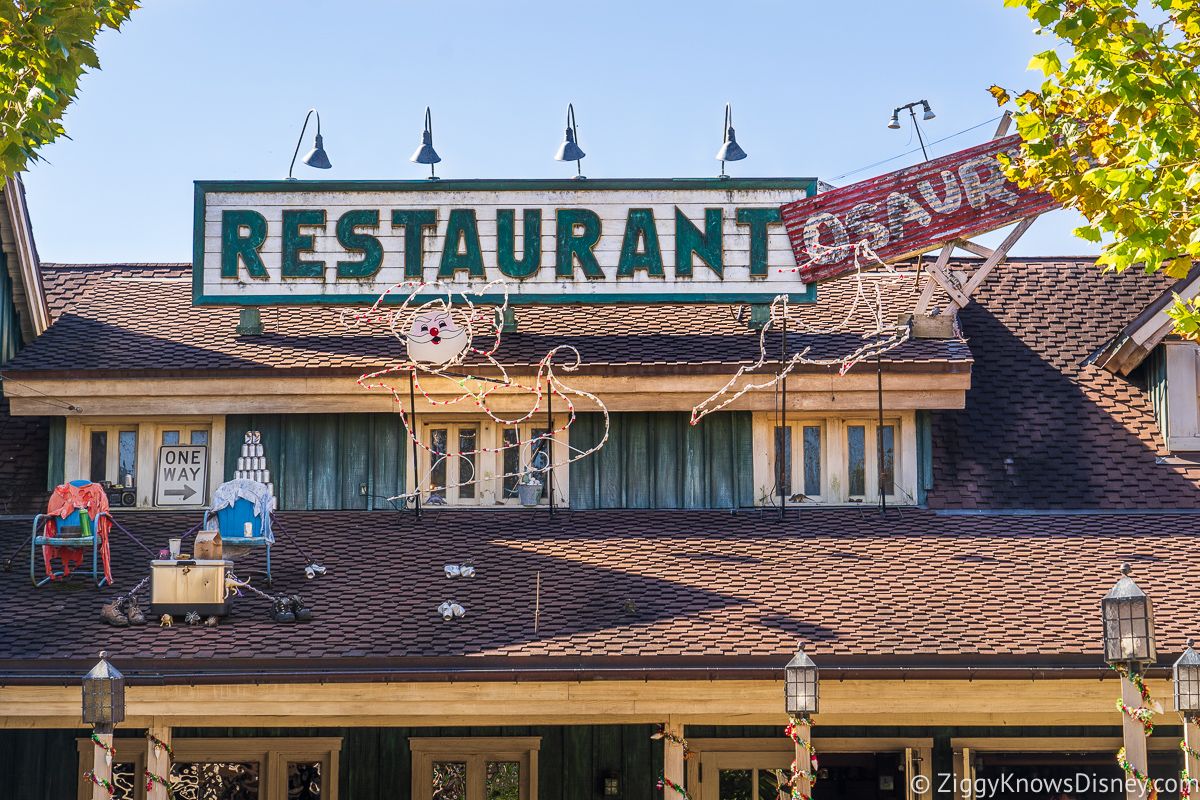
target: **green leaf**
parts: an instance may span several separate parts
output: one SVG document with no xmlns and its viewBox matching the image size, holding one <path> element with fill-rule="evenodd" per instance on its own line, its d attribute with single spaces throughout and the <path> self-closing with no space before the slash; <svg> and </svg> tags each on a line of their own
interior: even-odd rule
<svg viewBox="0 0 1200 800">
<path fill-rule="evenodd" d="M 1042 71 L 1045 75 L 1050 76 L 1060 71 L 1062 67 L 1058 54 L 1053 50 L 1048 50 L 1036 55 L 1029 62 L 1028 69 L 1032 70 L 1037 69 Z"/>
</svg>

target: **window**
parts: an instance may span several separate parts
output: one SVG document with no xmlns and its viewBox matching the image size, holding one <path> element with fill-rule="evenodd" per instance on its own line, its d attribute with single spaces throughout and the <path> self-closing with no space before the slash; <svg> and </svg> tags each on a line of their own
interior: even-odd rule
<svg viewBox="0 0 1200 800">
<path fill-rule="evenodd" d="M 108 482 L 125 486 L 136 486 L 137 436 L 136 425 L 120 426 L 91 427 L 85 439 L 89 451 L 83 462 L 89 465 L 89 480 L 96 482 Z"/>
<path fill-rule="evenodd" d="M 794 426 L 775 427 L 775 436 L 772 473 L 775 488 L 773 494 L 777 497 L 785 492 L 791 502 L 822 501 L 824 493 L 822 480 L 823 474 L 823 424 L 816 422 L 801 422 Z M 793 468 L 793 464 L 801 465 L 798 474 Z"/>
<path fill-rule="evenodd" d="M 549 480 L 550 442 L 547 437 L 548 428 L 526 424 L 503 429 L 502 442 L 504 446 L 502 467 L 504 476 L 502 500 L 506 501 L 519 495 L 517 487 L 522 473 L 527 474 L 541 483 L 540 502 L 548 502 L 548 493 L 546 489 Z M 558 502 L 562 502 L 565 498 L 558 497 Z"/>
<path fill-rule="evenodd" d="M 895 424 L 859 423 L 851 421 L 846 428 L 847 478 L 847 494 L 852 499 L 863 499 L 869 495 L 877 498 L 881 481 L 888 498 L 896 495 L 896 428 Z"/>
<path fill-rule="evenodd" d="M 480 468 L 481 456 L 479 440 L 479 425 L 472 423 L 425 423 L 425 443 L 429 449 L 421 457 L 425 463 L 424 488 L 431 503 L 458 504 L 476 504 L 482 494 Z"/>
<path fill-rule="evenodd" d="M 176 739 L 171 742 L 175 757 L 170 779 L 177 788 L 176 796 L 180 798 L 237 798 L 241 800 L 337 800 L 337 779 L 341 738 L 312 738 Z M 114 781 L 117 791 L 111 796 L 119 800 L 144 800 L 146 780 L 144 776 L 148 744 L 146 738 L 115 738 Z M 90 738 L 79 738 L 78 743 L 80 786 L 83 773 L 92 768 L 95 746 Z"/>
<path fill-rule="evenodd" d="M 412 800 L 530 800 L 537 797 L 537 757 L 541 737 L 494 737 L 438 738 L 411 737 L 409 741 L 412 757 Z"/>
<path fill-rule="evenodd" d="M 208 445 L 210 426 L 206 424 L 201 426 L 172 424 L 160 426 L 160 443 L 164 446 L 170 446 L 183 444 L 200 445 Z"/>
</svg>

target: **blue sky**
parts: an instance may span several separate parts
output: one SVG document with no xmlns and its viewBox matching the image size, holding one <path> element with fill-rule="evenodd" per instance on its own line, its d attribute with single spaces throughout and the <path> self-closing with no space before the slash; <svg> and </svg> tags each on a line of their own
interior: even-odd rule
<svg viewBox="0 0 1200 800">
<path fill-rule="evenodd" d="M 1031 55 L 1051 46 L 1023 13 L 996 0 L 725 2 L 378 2 L 294 0 L 148 0 L 120 33 L 103 33 L 97 44 L 103 70 L 83 77 L 80 96 L 66 116 L 67 138 L 51 146 L 25 179 L 41 258 L 58 262 L 189 261 L 193 181 L 199 179 L 283 179 L 307 109 L 317 107 L 333 169 L 321 172 L 296 163 L 298 178 L 407 179 L 424 177 L 426 169 L 407 160 L 420 142 L 424 108 L 431 105 L 440 177 L 569 177 L 575 166 L 554 161 L 569 101 L 575 105 L 588 177 L 685 177 L 717 175 L 724 103 L 731 102 L 738 139 L 750 157 L 729 165 L 730 175 L 750 177 L 811 176 L 841 185 L 919 162 L 919 151 L 866 170 L 845 174 L 918 148 L 908 125 L 898 131 L 885 127 L 893 107 L 927 98 L 938 116 L 922 127 L 928 142 L 986 123 L 929 149 L 934 157 L 990 139 L 999 112 L 986 90 L 993 82 L 1018 91 L 1037 84 L 1041 76 L 1024 70 Z M 1041 217 L 1013 252 L 1023 255 L 1079 255 L 1098 251 L 1070 233 L 1078 218 L 1066 211 Z M 301 153 L 311 146 L 311 126 Z"/>
</svg>

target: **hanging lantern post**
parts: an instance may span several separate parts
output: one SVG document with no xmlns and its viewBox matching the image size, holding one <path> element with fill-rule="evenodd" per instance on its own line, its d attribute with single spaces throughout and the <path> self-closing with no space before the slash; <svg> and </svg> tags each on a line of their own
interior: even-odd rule
<svg viewBox="0 0 1200 800">
<path fill-rule="evenodd" d="M 1194 648 L 1194 639 L 1188 638 L 1184 652 L 1173 666 L 1174 706 L 1184 721 L 1185 771 L 1185 779 L 1189 785 L 1189 796 L 1197 796 L 1197 791 L 1200 787 L 1200 656 Z"/>
<path fill-rule="evenodd" d="M 93 800 L 110 800 L 113 775 L 113 733 L 115 725 L 125 720 L 125 677 L 107 661 L 108 653 L 102 650 L 99 655 L 100 660 L 82 680 L 82 723 L 92 725 L 95 754 L 93 768 L 89 774 Z"/>
<path fill-rule="evenodd" d="M 792 783 L 793 797 L 797 792 L 804 798 L 811 798 L 813 774 L 813 754 L 810 715 L 817 713 L 819 706 L 819 671 L 816 665 L 801 647 L 785 668 L 785 708 L 791 719 L 787 731 L 795 744 L 795 759 Z"/>
<path fill-rule="evenodd" d="M 1152 602 L 1130 577 L 1130 566 L 1126 563 L 1121 566 L 1122 577 L 1102 600 L 1104 658 L 1109 665 L 1128 671 L 1128 679 L 1122 679 L 1122 699 L 1126 707 L 1134 710 L 1143 706 L 1142 694 L 1136 682 L 1140 682 L 1143 668 L 1156 660 Z M 1127 713 L 1122 715 L 1125 760 L 1136 773 L 1147 774 L 1148 764 L 1145 730 L 1140 722 Z M 1126 797 L 1130 800 L 1147 797 L 1141 786 L 1127 781 Z"/>
</svg>

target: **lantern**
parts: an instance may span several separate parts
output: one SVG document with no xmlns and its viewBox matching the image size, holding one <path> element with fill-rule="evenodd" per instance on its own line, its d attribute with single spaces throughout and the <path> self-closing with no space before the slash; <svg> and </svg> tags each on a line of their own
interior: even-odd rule
<svg viewBox="0 0 1200 800">
<path fill-rule="evenodd" d="M 125 721 L 125 708 L 124 693 L 125 683 L 124 676 L 107 661 L 108 653 L 103 651 L 99 655 L 101 660 L 83 679 L 83 697 L 82 712 L 83 722 L 110 731 L 115 724 Z"/>
<path fill-rule="evenodd" d="M 1122 564 L 1121 570 L 1124 575 L 1102 600 L 1102 612 L 1104 623 L 1104 645 L 1105 661 L 1111 664 L 1132 662 L 1153 663 L 1156 658 L 1153 634 L 1153 616 L 1151 600 L 1129 576 L 1130 568 L 1128 564 Z"/>
<path fill-rule="evenodd" d="M 1173 666 L 1174 700 L 1176 711 L 1189 718 L 1200 715 L 1200 655 L 1193 648 L 1194 640 L 1189 638 L 1187 642 L 1187 648 Z"/>
<path fill-rule="evenodd" d="M 817 666 L 800 648 L 785 668 L 785 687 L 786 711 L 793 716 L 813 714 L 818 711 L 819 679 Z"/>
<path fill-rule="evenodd" d="M 620 788 L 620 778 L 614 772 L 610 772 L 603 778 L 603 796 L 607 798 L 612 798 L 619 797 L 621 793 Z"/>
</svg>

